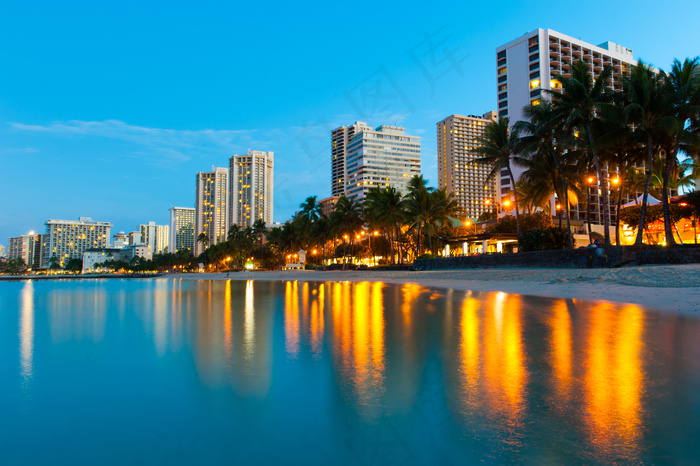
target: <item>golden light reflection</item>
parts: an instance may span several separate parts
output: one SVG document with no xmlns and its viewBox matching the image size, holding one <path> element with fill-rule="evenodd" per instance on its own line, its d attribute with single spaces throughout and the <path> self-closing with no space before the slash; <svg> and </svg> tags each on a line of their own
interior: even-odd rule
<svg viewBox="0 0 700 466">
<path fill-rule="evenodd" d="M 244 351 L 246 359 L 250 359 L 254 356 L 255 350 L 255 320 L 254 297 L 253 280 L 247 280 L 246 285 L 244 311 Z"/>
<path fill-rule="evenodd" d="M 585 386 L 586 411 L 585 420 L 590 442 L 599 454 L 612 454 L 623 457 L 634 457 L 639 450 L 639 444 L 642 437 L 642 410 L 641 401 L 644 383 L 641 358 L 642 344 L 641 339 L 644 328 L 643 312 L 637 306 L 629 305 L 617 313 L 611 304 L 601 303 L 591 307 L 587 344 Z"/>
<path fill-rule="evenodd" d="M 299 351 L 299 332 L 300 328 L 299 315 L 299 306 L 298 285 L 297 281 L 291 282 L 287 281 L 285 289 L 285 344 L 286 350 L 289 355 L 296 356 Z"/>
<path fill-rule="evenodd" d="M 480 353 L 479 348 L 480 344 L 479 339 L 480 327 L 478 311 L 479 309 L 479 301 L 473 298 L 466 298 L 463 303 L 460 325 L 459 329 L 461 336 L 459 348 L 460 362 L 460 372 L 461 384 L 464 395 L 464 403 L 469 410 L 480 403 L 481 399 L 479 395 L 480 373 Z"/>
<path fill-rule="evenodd" d="M 20 339 L 20 358 L 21 372 L 22 376 L 26 381 L 33 376 L 33 364 L 34 320 L 34 288 L 32 280 L 28 280 L 23 287 L 21 293 Z"/>
<path fill-rule="evenodd" d="M 342 378 L 351 386 L 354 392 L 354 398 L 366 414 L 373 413 L 379 408 L 379 399 L 384 391 L 385 353 L 385 328 L 383 298 L 383 283 L 362 282 L 353 284 L 344 283 L 338 287 L 334 285 L 333 308 L 333 325 L 335 342 L 334 347 Z"/>
<path fill-rule="evenodd" d="M 521 298 L 516 295 L 507 295 L 503 293 L 494 293 L 484 317 L 484 366 L 485 388 L 490 407 L 500 413 L 511 427 L 518 427 L 522 422 L 525 406 L 525 396 L 524 391 L 527 384 L 527 377 L 523 347 L 521 321 Z"/>
<path fill-rule="evenodd" d="M 567 305 L 566 300 L 557 300 L 553 306 L 551 314 L 547 322 L 550 328 L 551 336 L 550 342 L 551 360 L 554 381 L 553 385 L 556 401 L 555 405 L 559 407 L 565 406 L 569 399 L 571 391 L 572 379 L 572 334 L 571 319 Z"/>
<path fill-rule="evenodd" d="M 313 299 L 311 306 L 311 348 L 314 353 L 319 354 L 322 352 L 323 344 L 324 322 L 324 303 L 325 299 L 324 290 L 324 286 L 322 283 L 318 289 L 317 299 Z"/>
</svg>

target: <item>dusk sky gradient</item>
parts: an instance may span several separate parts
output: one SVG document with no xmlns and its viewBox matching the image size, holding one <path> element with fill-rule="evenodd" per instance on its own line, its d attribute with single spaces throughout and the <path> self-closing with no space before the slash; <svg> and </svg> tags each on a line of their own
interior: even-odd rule
<svg viewBox="0 0 700 466">
<path fill-rule="evenodd" d="M 557 2 L 356 3 L 338 2 L 111 2 L 3 1 L 0 13 L 0 244 L 7 245 L 7 237 L 44 231 L 45 220 L 87 217 L 114 224 L 112 232 L 131 231 L 148 220 L 166 225 L 170 206 L 194 207 L 195 173 L 228 164 L 228 157 L 251 149 L 275 152 L 275 221 L 286 221 L 308 195 L 330 196 L 330 129 L 359 120 L 371 125 L 400 124 L 409 134 L 421 136 L 423 173 L 433 186 L 437 184 L 435 124 L 450 114 L 481 114 L 496 108 L 495 48 L 538 27 L 549 28 L 594 44 L 610 41 L 632 48 L 635 57 L 667 70 L 673 60 L 700 55 L 700 2 L 661 3 L 644 1 L 567 3 Z"/>
</svg>

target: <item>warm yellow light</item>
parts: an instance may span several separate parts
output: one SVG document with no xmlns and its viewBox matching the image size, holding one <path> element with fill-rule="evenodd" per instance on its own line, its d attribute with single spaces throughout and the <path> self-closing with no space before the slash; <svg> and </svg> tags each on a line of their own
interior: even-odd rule
<svg viewBox="0 0 700 466">
<path fill-rule="evenodd" d="M 470 226 L 471 223 L 468 221 L 464 224 L 467 226 Z"/>
<path fill-rule="evenodd" d="M 510 205 L 510 201 L 509 200 L 505 200 L 504 202 L 504 206 L 506 206 L 506 207 Z"/>
<path fill-rule="evenodd" d="M 588 183 L 592 183 L 594 182 L 594 178 L 593 177 L 589 177 L 588 179 Z"/>
<path fill-rule="evenodd" d="M 312 252 L 314 255 L 317 254 L 317 250 L 315 248 Z"/>
<path fill-rule="evenodd" d="M 618 184 L 620 180 L 618 178 L 614 178 L 613 180 L 612 178 L 612 184 L 616 185 Z"/>
<path fill-rule="evenodd" d="M 556 204 L 556 208 L 557 210 L 561 209 L 561 205 L 560 204 Z"/>
<path fill-rule="evenodd" d="M 485 204 L 490 204 L 490 200 L 488 199 L 486 199 L 485 202 Z"/>
<path fill-rule="evenodd" d="M 533 89 L 539 87 L 540 83 L 540 81 L 539 79 L 535 79 L 531 81 L 529 85 L 531 89 Z"/>
<path fill-rule="evenodd" d="M 365 231 L 361 231 L 361 235 L 365 236 L 363 235 L 365 235 Z"/>
<path fill-rule="evenodd" d="M 681 202 L 680 205 L 680 206 L 685 207 L 689 205 L 685 202 Z"/>
<path fill-rule="evenodd" d="M 376 236 L 380 233 L 378 231 L 374 231 L 374 235 Z"/>
</svg>

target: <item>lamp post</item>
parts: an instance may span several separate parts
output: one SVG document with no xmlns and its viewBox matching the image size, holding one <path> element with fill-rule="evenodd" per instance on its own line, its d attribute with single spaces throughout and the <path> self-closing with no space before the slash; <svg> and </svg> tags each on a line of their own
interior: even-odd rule
<svg viewBox="0 0 700 466">
<path fill-rule="evenodd" d="M 590 215 L 591 193 L 591 186 L 595 181 L 594 177 L 591 176 L 587 178 L 588 184 L 587 209 L 587 218 L 586 216 L 588 229 L 589 243 L 591 244 L 593 243 L 592 239 L 591 222 Z"/>
<path fill-rule="evenodd" d="M 561 209 L 561 204 L 556 204 L 555 208 L 556 212 L 557 217 L 558 215 L 559 224 L 559 228 L 563 227 L 562 226 Z"/>
<path fill-rule="evenodd" d="M 616 245 L 620 246 L 620 235 L 619 216 L 621 200 L 621 188 L 619 188 L 618 195 L 618 201 L 616 205 L 616 217 L 615 222 L 616 232 L 615 230 L 616 238 Z M 609 181 L 611 181 L 612 186 L 617 187 L 620 183 L 620 178 L 616 177 Z"/>
</svg>

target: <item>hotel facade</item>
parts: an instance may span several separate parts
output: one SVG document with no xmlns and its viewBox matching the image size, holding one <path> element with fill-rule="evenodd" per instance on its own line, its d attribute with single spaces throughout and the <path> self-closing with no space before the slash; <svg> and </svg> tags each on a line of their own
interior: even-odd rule
<svg viewBox="0 0 700 466">
<path fill-rule="evenodd" d="M 195 232 L 195 208 L 174 207 L 169 209 L 170 215 L 170 229 L 169 248 L 170 252 L 176 253 L 181 251 L 194 252 Z"/>
<path fill-rule="evenodd" d="M 203 254 L 205 246 L 197 241 L 198 236 L 202 233 L 206 234 L 209 242 L 207 246 L 227 240 L 228 218 L 228 168 L 212 167 L 212 172 L 200 172 L 196 176 L 195 223 L 195 255 Z"/>
<path fill-rule="evenodd" d="M 479 156 L 472 151 L 480 146 L 478 140 L 484 136 L 485 126 L 498 119 L 496 111 L 491 111 L 481 116 L 469 115 L 471 116 L 452 115 L 437 123 L 438 173 L 438 187 L 453 195 L 457 203 L 460 215 L 469 219 L 476 219 L 483 213 L 491 210 L 493 202 L 497 199 L 496 186 L 496 179 L 487 179 L 493 167 L 491 164 L 478 164 L 473 161 Z"/>
<path fill-rule="evenodd" d="M 147 224 L 139 225 L 140 236 L 141 244 L 148 246 L 151 254 L 161 254 L 169 251 L 169 225 L 157 225 L 153 220 Z"/>
<path fill-rule="evenodd" d="M 229 225 L 236 224 L 242 228 L 251 227 L 255 221 L 261 219 L 267 224 L 272 223 L 273 215 L 274 152 L 249 150 L 246 155 L 235 155 L 229 158 Z"/>
<path fill-rule="evenodd" d="M 522 108 L 531 104 L 538 104 L 546 95 L 543 90 L 561 90 L 561 84 L 554 78 L 558 74 L 570 78 L 572 64 L 580 60 L 586 62 L 594 78 L 598 77 L 605 67 L 612 67 L 612 76 L 609 85 L 613 91 L 622 90 L 623 79 L 636 62 L 633 58 L 632 50 L 612 42 L 605 42 L 599 45 L 595 45 L 552 30 L 539 28 L 496 48 L 496 76 L 498 116 L 509 118 L 511 127 L 516 122 L 523 119 Z M 589 188 L 591 192 L 591 223 L 603 223 L 603 214 L 601 189 L 609 183 L 606 169 L 603 180 L 595 180 Z M 502 170 L 497 179 L 501 203 L 507 199 L 512 199 L 512 186 L 506 170 Z M 513 176 L 517 182 L 525 169 L 517 165 L 513 165 Z M 572 220 L 585 215 L 585 212 L 579 212 L 575 206 L 572 212 Z M 555 213 L 554 201 L 551 214 Z M 612 218 L 614 210 L 609 209 Z"/>
<path fill-rule="evenodd" d="M 332 171 L 331 175 L 332 195 L 337 196 L 343 195 L 362 202 L 370 188 L 392 186 L 403 194 L 407 192 L 407 184 L 413 176 L 420 175 L 421 150 L 419 137 L 407 135 L 403 127 L 383 125 L 373 129 L 363 122 L 356 122 L 355 124 L 338 128 L 331 132 L 332 148 Z"/>
<path fill-rule="evenodd" d="M 78 221 L 64 220 L 49 220 L 45 223 L 46 227 L 46 232 L 43 242 L 42 268 L 49 268 L 51 257 L 57 257 L 60 266 L 64 267 L 69 259 L 82 259 L 83 253 L 90 248 L 105 248 L 109 243 L 111 223 L 94 221 L 89 217 L 80 217 Z"/>
</svg>

